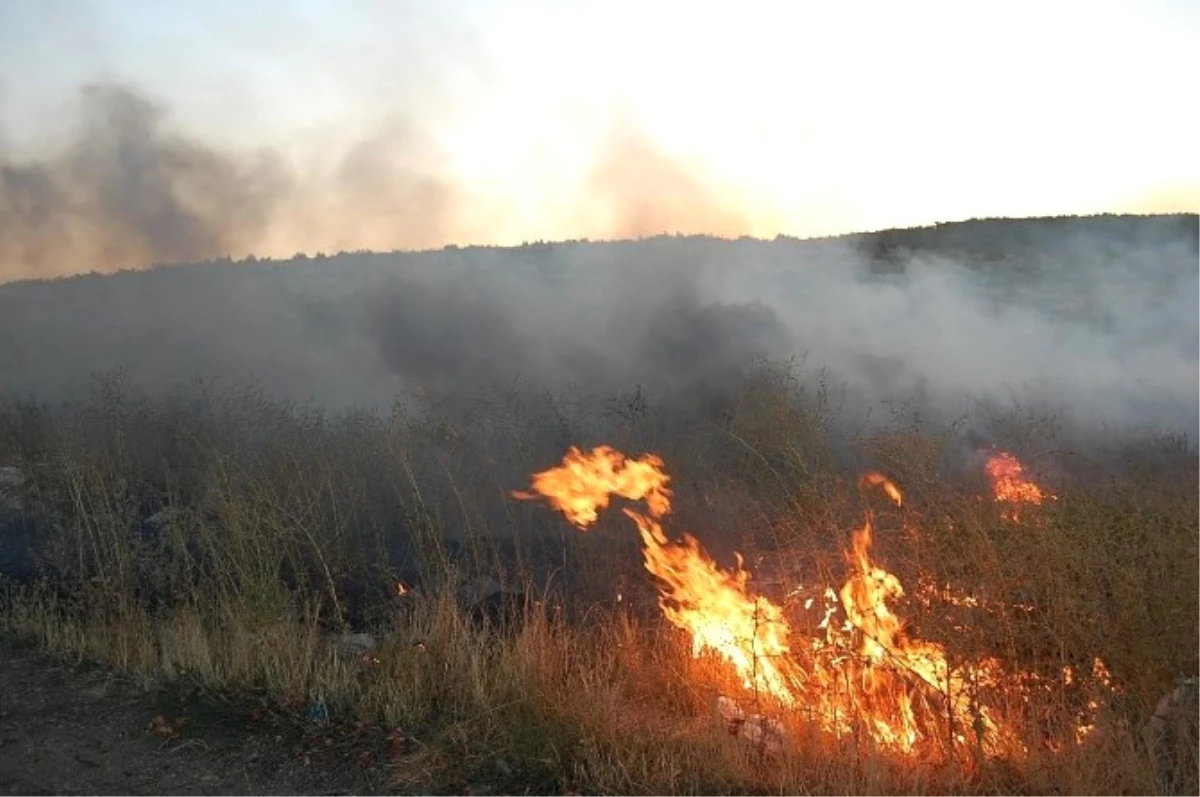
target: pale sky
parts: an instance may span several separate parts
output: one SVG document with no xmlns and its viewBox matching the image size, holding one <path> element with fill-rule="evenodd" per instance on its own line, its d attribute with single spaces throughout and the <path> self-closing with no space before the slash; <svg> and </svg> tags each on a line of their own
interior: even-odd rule
<svg viewBox="0 0 1200 797">
<path fill-rule="evenodd" d="M 164 104 L 172 127 L 225 150 L 277 150 L 308 172 L 365 137 L 388 136 L 402 124 L 423 166 L 456 185 L 456 222 L 423 243 L 500 243 L 629 233 L 617 204 L 632 202 L 652 217 L 633 232 L 674 225 L 686 232 L 818 235 L 993 216 L 1200 210 L 1198 94 L 1200 15 L 1196 1 L 1010 0 L 879 2 L 666 2 L 651 0 L 427 0 L 213 0 L 152 3 L 145 0 L 0 0 L 0 151 L 9 159 L 31 158 L 68 136 L 68 119 L 81 83 L 120 80 Z"/>
</svg>

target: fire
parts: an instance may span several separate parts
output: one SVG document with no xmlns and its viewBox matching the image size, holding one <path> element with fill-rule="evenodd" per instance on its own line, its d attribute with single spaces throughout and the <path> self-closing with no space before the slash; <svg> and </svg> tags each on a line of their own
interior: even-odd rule
<svg viewBox="0 0 1200 797">
<path fill-rule="evenodd" d="M 631 500 L 645 499 L 652 516 L 661 517 L 670 511 L 669 477 L 662 469 L 664 464 L 661 458 L 649 453 L 638 460 L 627 460 L 624 455 L 607 446 L 598 446 L 588 455 L 572 445 L 560 466 L 537 474 L 532 479 L 533 493 L 515 491 L 512 496 L 522 499 L 545 497 L 552 507 L 562 512 L 571 523 L 583 529 L 595 522 L 599 511 L 607 507 L 612 493 Z"/>
<path fill-rule="evenodd" d="M 995 501 L 1000 503 L 1015 504 L 1041 504 L 1046 496 L 1040 486 L 1025 477 L 1024 468 L 1015 456 L 1007 452 L 997 451 L 990 455 L 985 465 L 986 471 L 992 484 Z M 1016 520 L 1017 514 L 1016 509 L 1005 513 L 1005 517 Z"/>
<path fill-rule="evenodd" d="M 742 566 L 741 556 L 732 572 L 720 569 L 692 536 L 684 535 L 682 544 L 669 541 L 656 521 L 631 509 L 624 511 L 636 523 L 641 534 L 646 568 L 661 581 L 660 606 L 668 621 L 691 634 L 693 655 L 698 657 L 705 651 L 715 652 L 733 665 L 745 687 L 757 693 L 770 694 L 786 706 L 795 702 L 793 687 L 799 674 L 789 657 L 789 626 L 780 607 L 763 597 L 752 598 L 746 593 L 749 574 Z"/>
<path fill-rule="evenodd" d="M 877 472 L 869 472 L 862 477 L 862 483 L 871 486 L 881 486 L 884 491 L 895 504 L 898 507 L 903 505 L 903 497 L 901 492 L 897 486 L 885 476 Z"/>
<path fill-rule="evenodd" d="M 635 522 L 642 538 L 645 567 L 661 581 L 660 606 L 668 620 L 691 633 L 694 656 L 712 650 L 733 664 L 746 688 L 772 696 L 789 706 L 795 699 L 789 684 L 795 677 L 788 660 L 790 630 L 780 608 L 764 598 L 752 599 L 745 588 L 749 576 L 740 559 L 732 572 L 720 569 L 694 538 L 685 535 L 682 543 L 669 541 L 657 519 L 669 514 L 671 493 L 662 458 L 649 454 L 633 461 L 608 446 L 598 446 L 589 455 L 572 446 L 560 466 L 532 476 L 532 493 L 517 491 L 512 496 L 522 499 L 544 498 L 582 530 L 596 521 L 599 510 L 607 506 L 613 493 L 631 500 L 646 500 L 646 514 L 627 507 L 623 512 Z"/>
<path fill-rule="evenodd" d="M 910 639 L 901 620 L 889 608 L 888 601 L 904 597 L 903 587 L 894 575 L 872 563 L 868 555 L 873 527 L 869 519 L 854 535 L 851 550 L 846 554 L 852 573 L 841 589 L 840 597 L 849 621 L 860 633 L 859 651 L 862 661 L 863 690 L 869 695 L 892 692 L 898 709 L 891 724 L 884 716 L 874 718 L 881 731 L 903 750 L 910 750 L 920 736 L 911 705 L 913 695 L 901 674 L 918 677 L 946 702 L 960 742 L 966 728 L 994 736 L 998 729 L 985 708 L 973 708 L 971 704 L 972 686 L 992 683 L 996 680 L 997 663 L 990 660 L 966 665 L 958 670 L 951 671 L 944 648 L 936 643 Z"/>
<path fill-rule="evenodd" d="M 980 690 L 1000 684 L 1001 666 L 992 658 L 952 666 L 943 645 L 910 637 L 904 623 L 888 605 L 905 594 L 899 578 L 870 560 L 873 529 L 871 517 L 853 534 L 846 558 L 849 573 L 840 590 L 823 589 L 824 613 L 815 635 L 806 638 L 794 632 L 781 606 L 762 596 L 753 595 L 740 553 L 732 570 L 719 567 L 694 537 L 684 534 L 678 542 L 667 537 L 661 522 L 670 513 L 672 493 L 662 459 L 650 453 L 634 460 L 609 447 L 600 445 L 587 454 L 572 446 L 560 465 L 532 476 L 532 492 L 514 491 L 516 499 L 544 499 L 581 530 L 593 524 L 613 494 L 646 504 L 644 510 L 627 506 L 621 511 L 635 523 L 641 538 L 644 564 L 659 584 L 659 606 L 668 621 L 689 634 L 694 657 L 711 651 L 731 665 L 744 688 L 804 714 L 822 730 L 841 736 L 864 730 L 880 746 L 907 752 L 926 742 L 937 742 L 950 728 L 950 748 L 972 741 L 989 754 L 1019 753 L 1024 749 L 1012 728 L 1004 727 L 980 701 Z M 867 473 L 861 483 L 880 487 L 898 507 L 904 505 L 901 490 L 881 473 Z M 816 598 L 808 597 L 803 606 L 811 610 Z M 839 609 L 846 619 L 832 622 Z"/>
</svg>

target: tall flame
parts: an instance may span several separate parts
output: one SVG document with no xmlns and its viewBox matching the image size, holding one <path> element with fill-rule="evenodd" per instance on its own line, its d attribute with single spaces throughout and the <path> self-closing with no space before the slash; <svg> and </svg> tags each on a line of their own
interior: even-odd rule
<svg viewBox="0 0 1200 797">
<path fill-rule="evenodd" d="M 881 746 L 911 752 L 920 741 L 939 738 L 937 729 L 951 728 L 951 745 L 966 742 L 970 731 L 986 753 L 1020 752 L 1023 748 L 1011 728 L 1002 728 L 986 707 L 978 704 L 978 687 L 996 685 L 1000 676 L 999 662 L 989 658 L 952 667 L 942 645 L 909 637 L 904 623 L 887 605 L 905 594 L 899 579 L 869 559 L 873 528 L 870 516 L 854 534 L 846 557 L 850 573 L 838 593 L 825 589 L 825 615 L 817 627 L 824 635 L 797 639 L 781 607 L 764 596 L 752 596 L 740 553 L 731 571 L 718 566 L 695 538 L 685 533 L 679 543 L 668 538 L 660 522 L 670 513 L 672 493 L 662 459 L 650 453 L 632 461 L 610 447 L 600 445 L 587 454 L 572 446 L 560 465 L 532 476 L 532 492 L 514 491 L 516 499 L 544 499 L 582 530 L 593 523 L 614 494 L 646 504 L 645 512 L 628 506 L 621 511 L 635 523 L 640 535 L 645 567 L 659 582 L 659 607 L 670 622 L 690 635 L 694 657 L 711 650 L 731 665 L 744 687 L 785 706 L 804 710 L 822 730 L 841 735 L 863 728 Z M 898 507 L 904 505 L 901 490 L 883 474 L 867 473 L 861 483 L 880 487 Z M 845 623 L 830 622 L 838 607 L 845 614 Z"/>
<path fill-rule="evenodd" d="M 588 454 L 572 446 L 560 466 L 533 475 L 531 492 L 513 492 L 514 497 L 525 499 L 542 497 L 581 530 L 592 524 L 614 494 L 633 500 L 645 500 L 647 513 L 625 507 L 624 513 L 635 522 L 642 538 L 645 567 L 660 581 L 660 607 L 670 622 L 691 633 L 694 656 L 711 650 L 732 663 L 746 688 L 771 695 L 788 706 L 795 700 L 790 684 L 794 679 L 787 640 L 791 632 L 780 608 L 764 598 L 750 598 L 745 587 L 750 574 L 742 567 L 741 557 L 732 572 L 721 569 L 692 537 L 684 534 L 683 543 L 669 541 L 657 519 L 669 514 L 671 492 L 661 458 L 649 453 L 634 461 L 608 446 L 598 446 Z"/>
</svg>

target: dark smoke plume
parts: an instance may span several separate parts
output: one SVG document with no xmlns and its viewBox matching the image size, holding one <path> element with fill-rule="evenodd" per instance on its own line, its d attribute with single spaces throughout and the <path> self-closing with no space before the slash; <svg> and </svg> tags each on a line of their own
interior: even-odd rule
<svg viewBox="0 0 1200 797">
<path fill-rule="evenodd" d="M 245 250 L 263 236 L 279 199 L 289 191 L 288 180 L 279 164 L 268 156 L 239 159 L 173 133 L 165 124 L 165 110 L 123 86 L 93 85 L 82 90 L 78 128 L 67 150 L 47 159 L 28 163 L 0 163 L 0 282 L 22 277 L 51 277 L 91 270 L 142 267 L 153 264 L 197 261 Z"/>
<path fill-rule="evenodd" d="M 789 333 L 774 311 L 761 302 L 728 303 L 704 296 L 694 276 L 667 267 L 660 272 L 610 263 L 604 269 L 590 304 L 568 283 L 555 287 L 496 272 L 468 278 L 411 275 L 389 279 L 369 300 L 367 334 L 375 341 L 384 364 L 403 381 L 448 395 L 466 395 L 519 377 L 540 389 L 584 388 L 599 395 L 641 385 L 668 400 L 699 390 L 716 393 L 730 390 L 753 363 L 789 352 Z M 655 241 L 641 247 L 649 254 Z"/>
<path fill-rule="evenodd" d="M 434 247 L 453 237 L 470 236 L 474 227 L 462 218 L 460 190 L 447 173 L 435 143 L 416 126 L 394 115 L 367 130 L 346 146 L 296 166 L 274 151 L 246 153 L 216 148 L 175 129 L 167 108 L 125 85 L 96 83 L 80 91 L 77 117 L 66 147 L 30 160 L 0 159 L 0 282 L 132 269 L 253 254 Z M 480 207 L 479 219 L 490 218 Z"/>
</svg>

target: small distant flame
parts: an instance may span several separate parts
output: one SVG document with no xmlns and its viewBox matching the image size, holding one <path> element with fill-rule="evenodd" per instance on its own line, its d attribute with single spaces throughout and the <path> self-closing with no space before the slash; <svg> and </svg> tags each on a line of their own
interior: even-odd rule
<svg viewBox="0 0 1200 797">
<path fill-rule="evenodd" d="M 1024 467 L 1014 455 L 1001 451 L 994 451 L 988 457 L 985 468 L 992 485 L 995 501 L 1012 505 L 1025 504 L 1040 505 L 1047 496 L 1040 486 L 1025 476 Z M 1004 516 L 1009 519 L 1018 519 L 1018 513 L 1016 509 L 1005 511 Z"/>
<path fill-rule="evenodd" d="M 899 507 L 903 505 L 903 497 L 901 492 L 897 486 L 885 476 L 877 472 L 868 472 L 862 478 L 862 483 L 871 486 L 881 486 L 884 491 L 891 499 L 895 505 Z"/>
<path fill-rule="evenodd" d="M 990 456 L 986 465 L 987 472 L 992 482 L 996 500 L 1004 502 L 1041 504 L 1044 497 L 1042 489 L 1035 483 L 1025 478 L 1023 466 L 1014 455 L 1004 452 L 996 452 Z"/>
<path fill-rule="evenodd" d="M 406 584 L 403 580 L 397 580 L 395 584 L 395 591 L 397 596 L 402 597 L 408 595 L 411 591 L 411 587 Z"/>
<path fill-rule="evenodd" d="M 1075 736 L 1077 744 L 1082 744 L 1097 730 L 1096 717 L 1101 708 L 1101 704 L 1097 690 L 1093 688 L 1086 701 L 1086 708 L 1080 711 L 1076 719 Z M 1111 675 L 1104 661 L 1098 657 L 1093 660 L 1093 683 L 1110 693 L 1117 691 Z M 1069 686 L 1075 681 L 1073 672 L 1069 673 L 1064 672 L 1064 683 Z M 1071 670 L 1068 665 L 1064 670 Z"/>
</svg>

